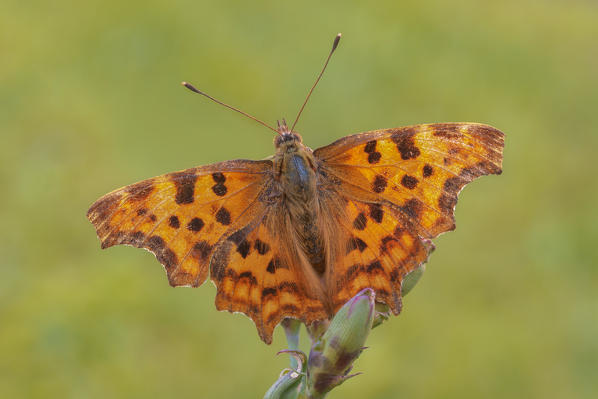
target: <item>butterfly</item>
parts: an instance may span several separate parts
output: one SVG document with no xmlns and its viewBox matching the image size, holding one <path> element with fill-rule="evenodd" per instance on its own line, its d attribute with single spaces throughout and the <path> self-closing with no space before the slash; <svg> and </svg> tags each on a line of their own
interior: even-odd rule
<svg viewBox="0 0 598 399">
<path fill-rule="evenodd" d="M 401 289 L 403 278 L 425 262 L 433 248 L 430 239 L 455 228 L 454 211 L 458 194 L 465 185 L 481 175 L 501 174 L 504 134 L 491 126 L 475 123 L 436 123 L 370 131 L 348 136 L 315 150 L 309 149 L 294 128 L 299 115 L 291 128 L 283 121 L 275 130 L 275 154 L 263 160 L 233 160 L 184 170 L 148 179 L 116 190 L 100 198 L 90 207 L 87 216 L 96 229 L 102 248 L 123 244 L 150 250 L 164 267 L 171 286 L 201 286 L 209 276 L 217 288 L 216 309 L 243 313 L 252 319 L 262 340 L 270 345 L 274 329 L 284 317 L 298 319 L 308 326 L 315 321 L 330 319 L 347 300 L 366 287 L 374 289 L 377 301 L 386 304 L 395 315 L 401 311 Z M 338 44 L 339 34 L 325 64 Z M 189 89 L 208 96 L 186 83 Z"/>
</svg>

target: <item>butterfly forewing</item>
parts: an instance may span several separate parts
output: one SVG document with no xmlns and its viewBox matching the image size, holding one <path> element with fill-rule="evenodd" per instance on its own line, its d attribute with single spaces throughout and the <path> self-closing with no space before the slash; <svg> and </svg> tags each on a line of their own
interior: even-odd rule
<svg viewBox="0 0 598 399">
<path fill-rule="evenodd" d="M 467 123 L 445 123 L 422 125 L 375 131 L 349 136 L 314 152 L 315 156 L 322 160 L 326 170 L 341 181 L 341 192 L 345 191 L 356 197 L 367 202 L 387 203 L 408 218 L 421 237 L 432 238 L 443 232 L 454 229 L 454 210 L 459 192 L 465 184 L 482 175 L 501 173 L 503 141 L 503 133 L 487 125 Z"/>
<path fill-rule="evenodd" d="M 95 227 L 104 249 L 121 243 L 150 250 L 165 267 L 171 285 L 201 285 L 207 277 L 209 261 L 218 243 L 228 232 L 248 224 L 263 212 L 265 205 L 259 197 L 271 179 L 271 161 L 256 161 L 236 160 L 172 173 L 146 180 L 114 191 L 102 197 L 91 206 L 87 215 Z"/>
</svg>

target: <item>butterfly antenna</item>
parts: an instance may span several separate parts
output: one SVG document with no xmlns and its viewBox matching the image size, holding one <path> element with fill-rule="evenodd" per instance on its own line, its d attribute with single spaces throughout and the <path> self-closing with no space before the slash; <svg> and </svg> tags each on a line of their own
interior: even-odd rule
<svg viewBox="0 0 598 399">
<path fill-rule="evenodd" d="M 298 121 L 302 112 L 306 105 L 312 93 L 322 76 L 327 66 L 332 55 L 336 49 L 338 45 L 341 38 L 341 32 L 335 38 L 333 43 L 332 48 L 320 73 L 315 82 L 311 88 L 303 104 L 300 109 L 296 118 L 291 128 L 291 131 L 294 131 L 294 128 Z"/>
<path fill-rule="evenodd" d="M 199 90 L 189 83 L 187 82 L 180 83 L 185 87 L 191 91 L 204 96 L 213 101 L 219 104 L 239 113 L 259 123 L 280 135 L 279 131 L 262 121 L 253 116 L 246 113 L 234 107 L 224 103 Z"/>
</svg>

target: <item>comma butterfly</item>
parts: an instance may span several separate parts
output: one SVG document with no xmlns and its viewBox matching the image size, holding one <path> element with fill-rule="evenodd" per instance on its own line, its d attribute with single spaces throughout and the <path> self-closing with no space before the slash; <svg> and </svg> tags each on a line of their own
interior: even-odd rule
<svg viewBox="0 0 598 399">
<path fill-rule="evenodd" d="M 504 134 L 489 125 L 473 123 L 437 123 L 370 131 L 345 137 L 314 151 L 305 145 L 294 127 L 314 87 L 314 83 L 292 127 L 279 123 L 274 143 L 277 153 L 263 161 L 233 160 L 162 175 L 121 188 L 102 197 L 90 207 L 87 216 L 96 229 L 103 248 L 123 244 L 150 250 L 165 268 L 171 286 L 200 286 L 209 276 L 217 288 L 216 309 L 244 313 L 253 320 L 263 341 L 271 344 L 274 327 L 284 318 L 295 318 L 308 325 L 315 321 L 329 319 L 347 300 L 366 287 L 374 288 L 377 301 L 386 303 L 395 315 L 401 311 L 401 287 L 404 277 L 425 262 L 433 248 L 430 239 L 455 228 L 454 213 L 458 193 L 468 183 L 482 175 L 501 173 Z M 340 39 L 339 34 L 318 78 L 318 82 Z M 183 85 L 220 103 L 187 83 Z"/>
</svg>

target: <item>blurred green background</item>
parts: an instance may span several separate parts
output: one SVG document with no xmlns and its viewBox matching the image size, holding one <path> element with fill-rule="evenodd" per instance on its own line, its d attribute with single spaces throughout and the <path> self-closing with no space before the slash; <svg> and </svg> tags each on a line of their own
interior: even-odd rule
<svg viewBox="0 0 598 399">
<path fill-rule="evenodd" d="M 318 72 L 336 33 L 343 32 L 341 44 L 297 128 L 313 149 L 350 133 L 425 122 L 470 121 L 489 123 L 507 133 L 503 176 L 482 178 L 466 188 L 457 206 L 457 231 L 439 237 L 425 276 L 405 301 L 403 313 L 370 334 L 368 349 L 355 365 L 364 374 L 333 391 L 330 398 L 594 398 L 598 391 L 598 227 L 596 166 L 598 91 L 598 4 L 594 1 L 395 1 L 355 4 L 345 2 L 145 1 L 4 1 L 0 18 L 0 177 L 3 189 L 0 211 L 0 396 L 7 398 L 137 398 L 146 397 L 225 398 L 260 398 L 288 361 L 274 354 L 286 346 L 282 331 L 277 331 L 272 347 L 262 344 L 250 319 L 214 310 L 214 287 L 209 283 L 198 289 L 170 288 L 161 267 L 149 252 L 121 246 L 103 252 L 85 212 L 94 200 L 112 189 L 163 173 L 234 158 L 260 159 L 273 153 L 271 131 L 185 90 L 179 84 L 182 79 L 271 123 L 282 116 L 292 120 Z"/>
</svg>

